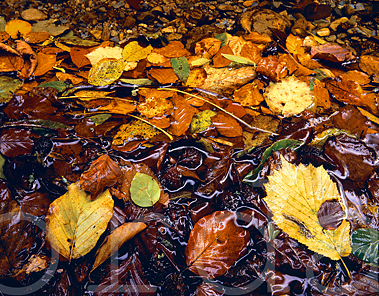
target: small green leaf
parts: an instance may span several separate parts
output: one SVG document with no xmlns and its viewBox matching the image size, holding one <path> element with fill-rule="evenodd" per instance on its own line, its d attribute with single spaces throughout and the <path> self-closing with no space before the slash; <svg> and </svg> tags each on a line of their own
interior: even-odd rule
<svg viewBox="0 0 379 296">
<path fill-rule="evenodd" d="M 218 34 L 215 38 L 221 41 L 221 47 L 225 46 L 227 43 L 227 33 L 220 33 L 222 34 Z"/>
<path fill-rule="evenodd" d="M 258 167 L 248 173 L 243 180 L 243 181 L 248 182 L 253 182 L 257 179 L 258 175 L 267 159 L 271 156 L 272 153 L 281 149 L 289 148 L 292 149 L 296 150 L 304 143 L 301 141 L 290 139 L 283 139 L 276 142 L 266 149 L 262 156 L 261 162 L 260 163 Z"/>
<path fill-rule="evenodd" d="M 137 172 L 133 179 L 131 183 L 130 192 L 132 201 L 137 205 L 141 207 L 150 207 L 154 205 L 159 200 L 160 194 L 160 190 L 158 182 L 152 177 L 146 174 L 140 173 Z"/>
<path fill-rule="evenodd" d="M 90 119 L 94 122 L 96 126 L 101 125 L 103 123 L 113 115 L 109 114 L 96 114 L 98 115 L 91 116 Z"/>
<path fill-rule="evenodd" d="M 273 222 L 269 222 L 267 226 L 267 228 L 269 236 L 270 241 L 272 241 L 279 235 L 281 231 L 279 229 L 275 229 L 274 223 Z"/>
<path fill-rule="evenodd" d="M 6 181 L 6 178 L 3 172 L 3 167 L 6 159 L 3 157 L 4 156 L 0 154 L 0 177 L 1 179 L 5 179 Z"/>
<path fill-rule="evenodd" d="M 376 229 L 361 228 L 354 231 L 352 235 L 352 254 L 365 262 L 379 266 L 379 233 Z"/>
<path fill-rule="evenodd" d="M 185 83 L 187 80 L 189 76 L 190 71 L 190 67 L 188 61 L 186 57 L 180 57 L 178 58 L 171 58 L 170 62 L 174 72 L 179 79 L 183 82 Z"/>
<path fill-rule="evenodd" d="M 215 111 L 209 110 L 205 110 L 200 112 L 193 116 L 192 121 L 190 127 L 190 132 L 193 133 L 197 133 L 201 132 L 205 130 L 212 124 L 211 119 L 211 117 L 216 115 L 217 114 Z"/>
<path fill-rule="evenodd" d="M 103 86 L 111 84 L 115 81 L 121 76 L 123 71 L 125 67 L 126 62 L 122 59 L 117 60 L 108 58 L 104 58 L 97 63 L 90 69 L 88 78 L 88 82 L 93 85 L 98 86 Z"/>
<path fill-rule="evenodd" d="M 6 103 L 10 101 L 13 96 L 13 93 L 22 85 L 22 81 L 18 79 L 13 79 L 12 77 L 4 76 L 0 76 L 0 103 Z"/>
<path fill-rule="evenodd" d="M 255 62 L 249 59 L 244 57 L 238 56 L 227 54 L 222 53 L 222 56 L 227 59 L 232 61 L 233 62 L 242 64 L 251 65 L 256 65 Z"/>
<path fill-rule="evenodd" d="M 48 82 L 38 85 L 38 87 L 51 87 L 57 89 L 60 93 L 68 88 L 70 88 L 74 86 L 63 81 L 51 81 L 53 82 Z"/>
</svg>

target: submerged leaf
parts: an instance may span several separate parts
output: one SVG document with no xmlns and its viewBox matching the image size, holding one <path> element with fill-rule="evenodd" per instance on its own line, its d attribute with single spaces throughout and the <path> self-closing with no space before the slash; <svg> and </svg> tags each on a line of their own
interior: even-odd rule
<svg viewBox="0 0 379 296">
<path fill-rule="evenodd" d="M 0 76 L 0 103 L 6 103 L 10 101 L 13 96 L 13 95 L 18 88 L 22 85 L 22 81 L 18 79 L 13 79 L 12 77 L 4 76 Z"/>
<path fill-rule="evenodd" d="M 328 257 L 333 260 L 338 260 L 342 257 L 347 256 L 351 253 L 350 240 L 350 225 L 347 220 L 343 220 L 339 227 L 334 230 L 328 230 L 323 228 L 320 223 L 318 217 L 318 212 L 322 204 L 326 201 L 336 200 L 340 203 L 343 210 L 346 214 L 346 208 L 339 193 L 336 185 L 330 178 L 325 169 L 321 166 L 317 168 L 310 164 L 307 166 L 302 165 L 296 166 L 288 162 L 281 155 L 282 168 L 269 177 L 268 175 L 269 182 L 265 184 L 267 195 L 264 199 L 272 213 L 274 222 L 285 232 L 291 237 L 304 244 L 311 250 L 320 254 Z"/>
<path fill-rule="evenodd" d="M 108 190 L 105 191 L 92 201 L 90 199 L 90 195 L 80 188 L 80 183 L 77 182 L 70 185 L 67 193 L 63 195 L 51 203 L 45 219 L 47 226 L 47 236 L 49 241 L 53 248 L 57 250 L 61 255 L 70 260 L 83 256 L 92 250 L 101 235 L 105 230 L 113 214 L 113 208 L 114 202 Z"/>
<path fill-rule="evenodd" d="M 377 267 L 379 264 L 379 232 L 374 229 L 368 229 L 362 228 L 354 231 L 352 235 L 352 254 L 358 258 L 368 263 L 375 264 Z"/>
<path fill-rule="evenodd" d="M 159 199 L 161 193 L 159 185 L 157 181 L 152 177 L 146 174 L 140 173 L 137 172 L 133 179 L 131 183 L 130 190 L 131 198 L 133 202 L 139 206 L 144 207 L 150 207 L 154 205 Z"/>
</svg>

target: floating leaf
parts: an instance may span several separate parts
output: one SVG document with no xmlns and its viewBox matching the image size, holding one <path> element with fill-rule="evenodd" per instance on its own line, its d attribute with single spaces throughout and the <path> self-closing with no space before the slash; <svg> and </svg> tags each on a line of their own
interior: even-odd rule
<svg viewBox="0 0 379 296">
<path fill-rule="evenodd" d="M 100 61 L 90 69 L 88 78 L 88 82 L 93 85 L 98 86 L 104 86 L 112 83 L 118 79 L 121 75 L 124 70 L 126 64 L 122 58 L 117 60 L 105 58 Z"/>
<path fill-rule="evenodd" d="M 95 124 L 96 126 L 100 125 L 110 118 L 113 115 L 109 114 L 99 114 L 89 117 Z"/>
<path fill-rule="evenodd" d="M 122 55 L 124 59 L 128 62 L 136 62 L 143 59 L 147 57 L 153 49 L 153 48 L 150 44 L 149 46 L 144 48 L 139 45 L 137 41 L 132 41 L 125 46 L 122 52 Z"/>
<path fill-rule="evenodd" d="M 325 169 L 321 166 L 317 168 L 310 164 L 307 167 L 302 164 L 296 166 L 288 162 L 281 156 L 282 167 L 279 171 L 275 171 L 273 175 L 268 176 L 268 183 L 264 184 L 267 194 L 264 200 L 273 214 L 273 220 L 279 227 L 291 237 L 304 244 L 311 250 L 320 254 L 328 257 L 333 260 L 338 260 L 342 257 L 347 256 L 351 253 L 350 240 L 350 225 L 348 221 L 344 219 L 338 228 L 334 230 L 328 230 L 323 228 L 320 224 L 318 217 L 318 212 L 322 204 L 327 201 L 337 200 L 340 204 L 344 212 L 347 210 L 338 191 L 337 186 L 331 179 Z"/>
<path fill-rule="evenodd" d="M 13 95 L 18 88 L 22 85 L 22 81 L 18 79 L 13 79 L 12 77 L 4 76 L 0 76 L 0 103 L 6 103 L 10 101 L 13 96 Z"/>
<path fill-rule="evenodd" d="M 102 233 L 104 232 L 113 214 L 113 208 L 114 202 L 108 190 L 99 195 L 95 200 L 91 201 L 90 195 L 80 188 L 80 182 L 72 183 L 68 188 L 68 192 L 51 203 L 45 219 L 47 224 L 47 236 L 53 248 L 57 250 L 63 256 L 69 260 L 78 258 L 85 255 L 93 249 Z"/>
<path fill-rule="evenodd" d="M 119 146 L 124 144 L 124 141 L 128 141 L 136 139 L 150 139 L 159 134 L 159 130 L 148 124 L 138 120 L 125 124 L 123 124 L 119 129 L 119 130 L 113 139 L 112 144 L 115 145 Z"/>
<path fill-rule="evenodd" d="M 130 189 L 130 193 L 132 201 L 139 206 L 144 207 L 150 207 L 154 205 L 159 199 L 161 193 L 159 185 L 157 181 L 152 177 L 146 174 L 140 173 L 136 173 L 131 183 Z"/>
<path fill-rule="evenodd" d="M 5 163 L 5 159 L 6 160 L 0 153 L 0 179 L 6 179 L 6 178 L 3 172 L 3 167 Z"/>
<path fill-rule="evenodd" d="M 297 140 L 291 139 L 281 139 L 276 142 L 266 149 L 262 156 L 261 162 L 257 168 L 247 174 L 244 179 L 245 182 L 251 182 L 255 180 L 260 172 L 264 164 L 268 158 L 272 153 L 281 149 L 289 148 L 292 149 L 296 150 L 304 143 L 302 142 Z"/>
<path fill-rule="evenodd" d="M 347 130 L 343 130 L 336 128 L 331 128 L 326 130 L 316 135 L 314 139 L 311 141 L 310 145 L 314 145 L 322 147 L 325 143 L 330 137 L 339 135 L 344 134 L 350 137 L 355 138 L 357 137 L 355 136 L 348 131 Z"/>
<path fill-rule="evenodd" d="M 178 58 L 171 58 L 171 65 L 175 73 L 181 81 L 185 83 L 187 81 L 190 71 L 190 67 L 188 61 L 186 57 L 180 57 Z"/>
<path fill-rule="evenodd" d="M 121 82 L 130 84 L 135 85 L 144 86 L 148 85 L 152 85 L 153 83 L 154 82 L 147 78 L 131 79 L 125 79 L 123 78 L 119 80 L 121 81 Z"/>
<path fill-rule="evenodd" d="M 238 122 L 233 118 L 232 117 L 222 113 L 218 113 L 218 114 L 210 118 L 213 124 L 221 135 L 228 137 L 238 137 L 242 135 L 242 128 Z"/>
<path fill-rule="evenodd" d="M 37 86 L 40 87 L 51 87 L 56 89 L 60 92 L 62 92 L 68 88 L 70 88 L 74 86 L 63 81 L 52 81 L 50 82 L 43 83 Z"/>
<path fill-rule="evenodd" d="M 246 251 L 246 247 L 250 237 L 249 232 L 236 224 L 237 217 L 236 213 L 228 211 L 217 211 L 212 214 L 201 218 L 195 225 L 191 232 L 185 251 L 186 261 L 189 270 L 200 276 L 211 279 L 224 274 Z"/>
<path fill-rule="evenodd" d="M 376 229 L 361 228 L 356 230 L 352 234 L 352 254 L 365 262 L 373 264 L 377 266 L 379 265 L 379 233 Z"/>
<path fill-rule="evenodd" d="M 197 133 L 201 132 L 205 130 L 210 126 L 212 125 L 211 117 L 216 115 L 217 114 L 215 111 L 209 110 L 204 110 L 194 115 L 190 126 L 190 132 L 193 133 Z"/>
<path fill-rule="evenodd" d="M 133 238 L 137 234 L 146 228 L 148 226 L 142 222 L 129 222 L 131 223 L 126 223 L 118 227 L 109 235 L 105 239 L 103 243 L 99 248 L 96 253 L 96 258 L 92 268 L 91 272 L 99 266 L 109 258 L 127 241 Z"/>
<path fill-rule="evenodd" d="M 192 121 L 193 114 L 196 112 L 196 109 L 189 104 L 183 97 L 179 96 L 174 96 L 172 99 L 173 103 L 175 104 L 175 108 L 173 113 L 172 116 L 175 121 L 171 123 L 171 126 L 169 130 L 172 134 L 176 136 L 180 136 L 184 134 L 186 132 Z"/>
<path fill-rule="evenodd" d="M 239 56 L 237 56 L 229 54 L 222 53 L 222 56 L 227 59 L 233 62 L 241 64 L 251 65 L 255 65 L 257 64 L 253 61 L 247 58 Z"/>
</svg>

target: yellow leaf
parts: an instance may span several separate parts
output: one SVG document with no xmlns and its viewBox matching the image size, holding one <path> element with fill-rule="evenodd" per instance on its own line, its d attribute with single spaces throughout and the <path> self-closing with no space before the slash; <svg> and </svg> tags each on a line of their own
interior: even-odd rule
<svg viewBox="0 0 379 296">
<path fill-rule="evenodd" d="M 123 145 L 125 140 L 126 141 L 138 139 L 150 139 L 154 137 L 156 135 L 160 133 L 159 131 L 152 126 L 148 124 L 138 120 L 125 124 L 124 124 L 120 127 L 118 132 L 117 133 L 114 137 L 112 143 L 114 145 Z"/>
<path fill-rule="evenodd" d="M 142 222 L 130 222 L 122 225 L 117 228 L 109 235 L 105 239 L 103 243 L 100 247 L 96 253 L 96 258 L 92 268 L 91 272 L 99 266 L 109 258 L 127 241 L 133 238 L 137 234 L 146 228 L 148 226 Z"/>
<path fill-rule="evenodd" d="M 32 28 L 31 24 L 25 21 L 21 20 L 11 20 L 6 24 L 5 28 L 5 32 L 6 32 L 12 37 L 10 38 L 17 39 L 18 37 L 18 33 L 22 34 L 20 35 L 25 35 L 29 33 L 32 29 Z"/>
<path fill-rule="evenodd" d="M 73 97 L 77 97 L 79 100 L 84 101 L 88 101 L 97 99 L 112 98 L 107 96 L 113 92 L 101 91 L 82 90 L 75 92 L 75 96 Z"/>
<path fill-rule="evenodd" d="M 104 86 L 112 83 L 116 80 L 121 76 L 126 64 L 123 59 L 118 59 L 118 60 L 106 58 L 100 61 L 90 69 L 88 78 L 88 82 L 93 85 L 98 86 Z"/>
<path fill-rule="evenodd" d="M 137 41 L 133 41 L 126 45 L 123 50 L 122 55 L 125 60 L 129 62 L 136 62 L 147 57 L 153 49 L 153 48 L 150 44 L 148 47 L 144 48 L 139 45 Z"/>
<path fill-rule="evenodd" d="M 79 182 L 69 185 L 68 192 L 51 203 L 46 217 L 47 229 L 47 236 L 49 241 L 53 248 L 57 250 L 60 254 L 69 260 L 78 258 L 85 255 L 93 249 L 102 233 L 106 230 L 107 225 L 113 214 L 113 210 L 114 202 L 108 190 L 100 194 L 95 200 L 91 201 L 90 195 L 80 188 Z"/>
<path fill-rule="evenodd" d="M 87 54 L 86 56 L 90 61 L 92 66 L 96 64 L 101 60 L 105 58 L 112 58 L 117 59 L 117 60 L 122 58 L 122 48 L 120 47 L 110 47 L 106 46 L 108 47 L 100 47 Z"/>
<path fill-rule="evenodd" d="M 339 260 L 342 256 L 347 256 L 351 253 L 350 234 L 349 235 L 350 226 L 349 222 L 344 219 L 338 228 L 334 230 L 327 230 L 322 227 L 318 219 L 318 212 L 322 204 L 326 201 L 337 200 L 346 214 L 346 208 L 339 193 L 336 185 L 330 178 L 325 169 L 321 166 L 316 168 L 311 165 L 305 166 L 301 164 L 298 166 L 288 163 L 281 155 L 282 168 L 271 176 L 268 177 L 269 182 L 265 184 L 267 195 L 264 199 L 270 209 L 274 213 L 273 219 L 277 225 L 291 237 L 306 245 L 311 250 L 320 254 L 328 257 L 333 260 Z"/>
</svg>

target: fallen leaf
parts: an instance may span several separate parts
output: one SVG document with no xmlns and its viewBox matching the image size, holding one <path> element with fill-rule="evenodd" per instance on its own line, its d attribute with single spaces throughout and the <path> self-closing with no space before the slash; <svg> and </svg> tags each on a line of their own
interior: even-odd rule
<svg viewBox="0 0 379 296">
<path fill-rule="evenodd" d="M 222 53 L 222 56 L 227 59 L 235 63 L 249 65 L 254 65 L 255 67 L 255 62 L 247 58 L 233 55 Z"/>
<path fill-rule="evenodd" d="M 217 114 L 215 111 L 209 110 L 205 110 L 200 112 L 193 116 L 190 126 L 190 132 L 194 134 L 194 133 L 198 133 L 203 131 L 205 130 L 212 125 L 211 117 L 216 115 Z"/>
<path fill-rule="evenodd" d="M 40 51 L 37 55 L 37 66 L 33 74 L 35 76 L 41 76 L 45 74 L 49 71 L 52 70 L 56 63 L 56 55 L 52 54 L 45 54 L 41 52 Z"/>
<path fill-rule="evenodd" d="M 233 95 L 233 99 L 234 101 L 239 103 L 243 106 L 247 107 L 252 106 L 258 106 L 260 103 L 264 101 L 264 98 L 262 94 L 264 89 L 262 82 L 257 79 L 250 83 L 249 83 L 234 91 Z"/>
<path fill-rule="evenodd" d="M 34 142 L 32 138 L 32 133 L 27 129 L 15 129 L 9 128 L 11 129 L 2 129 L 0 137 L 0 153 L 6 157 L 13 157 L 27 154 L 31 153 L 34 145 Z"/>
<path fill-rule="evenodd" d="M 163 56 L 163 55 L 153 52 L 151 52 L 147 57 L 148 62 L 149 62 L 155 66 L 159 66 L 168 67 L 170 64 L 170 59 Z"/>
<path fill-rule="evenodd" d="M 154 68 L 149 70 L 148 69 L 147 73 L 149 76 L 157 81 L 161 84 L 165 84 L 174 83 L 178 80 L 178 78 L 172 68 L 162 68 L 156 69 Z"/>
<path fill-rule="evenodd" d="M 68 80 L 74 85 L 80 84 L 83 80 L 83 78 L 78 77 L 72 74 L 60 72 L 57 72 L 56 75 L 59 81 L 64 81 Z"/>
<path fill-rule="evenodd" d="M 151 52 L 153 49 L 151 45 L 148 45 L 150 46 L 144 48 L 139 45 L 137 41 L 132 41 L 125 46 L 122 52 L 122 57 L 128 62 L 136 62 L 147 57 Z"/>
<path fill-rule="evenodd" d="M 93 199 L 97 197 L 106 187 L 110 187 L 114 185 L 118 180 L 122 174 L 121 170 L 118 164 L 110 158 L 108 154 L 104 154 L 93 161 L 90 166 L 89 169 L 82 173 L 80 179 L 81 187 L 82 189 L 91 193 L 91 198 Z"/>
<path fill-rule="evenodd" d="M 211 118 L 212 123 L 220 134 L 227 137 L 237 137 L 242 136 L 242 128 L 238 122 L 232 117 L 228 115 L 222 113 L 218 113 L 218 114 L 212 117 Z"/>
<path fill-rule="evenodd" d="M 365 228 L 361 228 L 355 230 L 352 234 L 352 254 L 358 258 L 366 262 L 375 266 L 379 266 L 379 232 L 374 229 Z"/>
<path fill-rule="evenodd" d="M 207 76 L 206 72 L 201 68 L 194 68 L 196 69 L 192 69 L 186 82 L 186 85 L 189 87 L 202 87 Z"/>
<path fill-rule="evenodd" d="M 186 57 L 181 57 L 177 58 L 171 58 L 171 65 L 176 76 L 184 83 L 186 83 L 187 80 L 190 73 L 190 67 L 188 63 L 188 61 Z"/>
<path fill-rule="evenodd" d="M 118 146 L 122 145 L 126 142 L 133 140 L 140 139 L 150 139 L 159 134 L 160 131 L 148 124 L 138 120 L 136 121 L 132 121 L 131 123 L 123 124 L 119 129 L 115 136 L 113 137 L 112 144 Z"/>
<path fill-rule="evenodd" d="M 280 59 L 276 56 L 270 55 L 272 56 L 264 57 L 262 58 L 257 65 L 256 70 L 258 72 L 272 80 L 273 82 L 277 82 L 281 80 L 283 78 L 287 76 L 288 72 L 288 70 L 285 63 L 279 60 Z"/>
<path fill-rule="evenodd" d="M 317 79 L 314 79 L 313 82 L 313 88 L 312 92 L 314 96 L 316 101 L 317 107 L 321 107 L 327 109 L 331 108 L 331 102 L 329 93 L 327 89 L 326 88 L 325 83 L 324 83 Z"/>
<path fill-rule="evenodd" d="M 49 263 L 50 259 L 46 256 L 41 254 L 37 256 L 36 255 L 32 255 L 29 259 L 28 262 L 25 267 L 27 268 L 25 270 L 26 274 L 29 274 L 33 272 L 38 272 L 44 270 L 49 266 Z"/>
<path fill-rule="evenodd" d="M 159 200 L 161 192 L 158 182 L 152 177 L 146 174 L 140 173 L 137 172 L 134 177 L 131 183 L 130 189 L 130 193 L 131 199 L 134 203 L 141 207 L 150 207 L 154 205 Z"/>
<path fill-rule="evenodd" d="M 95 65 L 103 59 L 107 58 L 108 59 L 113 59 L 111 58 L 118 60 L 123 58 L 123 49 L 120 47 L 113 47 L 107 46 L 105 47 L 98 47 L 94 49 L 91 49 L 91 52 L 90 52 L 85 55 L 93 66 Z"/>
<path fill-rule="evenodd" d="M 340 260 L 341 257 L 348 256 L 351 252 L 349 230 L 350 232 L 350 223 L 344 219 L 338 228 L 334 230 L 326 230 L 320 224 L 317 214 L 322 204 L 326 201 L 338 200 L 345 214 L 347 210 L 338 191 L 337 186 L 331 179 L 325 169 L 321 166 L 317 168 L 310 164 L 307 167 L 302 164 L 296 166 L 288 162 L 281 156 L 282 167 L 272 175 L 268 176 L 269 182 L 264 184 L 267 194 L 264 200 L 274 215 L 273 219 L 277 225 L 291 237 L 304 244 L 311 250 L 329 258 L 333 260 Z"/>
<path fill-rule="evenodd" d="M 136 105 L 134 103 L 127 100 L 124 100 L 120 98 L 114 98 L 110 103 L 110 104 L 100 107 L 99 110 L 106 110 L 111 113 L 117 114 L 121 114 L 125 115 L 130 113 L 134 111 L 136 109 Z"/>
<path fill-rule="evenodd" d="M 146 97 L 144 102 L 137 105 L 137 109 L 141 114 L 142 115 L 147 117 L 148 118 L 152 118 L 156 116 L 161 116 L 168 113 L 173 107 L 171 101 L 161 97 L 162 96 L 156 96 L 155 93 L 151 93 L 151 96 Z"/>
<path fill-rule="evenodd" d="M 91 201 L 90 196 L 84 190 L 80 189 L 80 183 L 77 182 L 70 185 L 66 193 L 51 203 L 45 219 L 47 226 L 47 237 L 52 247 L 58 251 L 63 256 L 69 260 L 78 258 L 90 252 L 96 244 L 101 235 L 106 229 L 109 221 L 113 214 L 113 208 L 114 202 L 108 190 L 99 195 L 95 200 Z"/>
<path fill-rule="evenodd" d="M 33 44 L 41 43 L 47 40 L 50 36 L 50 34 L 46 32 L 30 32 L 28 33 L 23 35 L 25 42 Z"/>
<path fill-rule="evenodd" d="M 123 59 L 115 60 L 106 58 L 101 60 L 95 65 L 91 68 L 89 73 L 88 80 L 89 83 L 96 86 L 104 86 L 112 83 L 118 79 L 121 75 L 125 67 L 125 63 Z"/>
<path fill-rule="evenodd" d="M 28 69 L 25 68 L 25 64 L 24 63 L 24 67 L 21 71 L 22 76 L 25 78 L 30 78 L 33 73 L 37 65 L 37 56 L 30 46 L 30 45 L 23 41 L 17 39 L 16 44 L 16 49 L 21 55 L 24 59 L 28 58 L 30 62 L 30 65 Z"/>
<path fill-rule="evenodd" d="M 107 96 L 113 92 L 103 91 L 97 91 L 85 90 L 81 90 L 74 93 L 74 95 L 78 97 L 78 99 L 83 101 L 87 101 L 104 98 L 109 97 Z"/>
<path fill-rule="evenodd" d="M 246 251 L 246 247 L 249 241 L 250 236 L 248 231 L 237 225 L 237 217 L 236 213 L 228 211 L 217 211 L 212 214 L 202 218 L 197 222 L 192 230 L 185 250 L 186 262 L 189 270 L 202 277 L 212 279 L 225 273 Z"/>
<path fill-rule="evenodd" d="M 70 51 L 70 56 L 73 63 L 79 68 L 86 66 L 91 64 L 91 61 L 89 59 L 86 55 L 89 54 L 95 50 L 93 49 L 95 48 L 91 47 L 73 46 Z M 97 63 L 93 63 L 93 65 L 95 64 Z"/>
<path fill-rule="evenodd" d="M 371 76 L 372 75 L 379 76 L 379 58 L 375 56 L 366 55 L 362 55 L 359 59 L 359 68 L 366 73 Z"/>
<path fill-rule="evenodd" d="M 295 36 L 291 34 L 289 34 L 286 40 L 286 47 L 290 53 L 296 55 L 296 54 L 301 55 L 305 54 L 305 50 L 303 46 L 303 39 L 297 36 Z"/>
<path fill-rule="evenodd" d="M 258 45 L 251 42 L 247 42 L 249 43 L 244 44 L 241 50 L 240 55 L 242 57 L 243 57 L 247 58 L 255 63 L 255 65 L 258 64 L 262 57 L 262 53 L 263 47 Z"/>
<path fill-rule="evenodd" d="M 12 98 L 14 93 L 21 87 L 22 83 L 22 81 L 18 79 L 13 79 L 12 77 L 4 76 L 0 76 L 0 103 L 5 103 L 9 102 Z"/>
<path fill-rule="evenodd" d="M 221 41 L 215 38 L 205 38 L 196 43 L 195 48 L 195 55 L 200 56 L 205 59 L 211 59 L 219 50 L 221 46 Z"/>
<path fill-rule="evenodd" d="M 171 41 L 168 45 L 162 48 L 155 48 L 152 52 L 160 54 L 168 58 L 176 58 L 184 56 L 190 56 L 190 54 L 185 48 L 183 44 L 179 41 Z"/>
<path fill-rule="evenodd" d="M 27 34 L 32 30 L 32 26 L 28 22 L 21 20 L 11 20 L 6 24 L 5 28 L 5 32 L 6 32 L 10 35 L 12 39 L 18 39 L 18 34 L 22 35 L 26 35 Z"/>
<path fill-rule="evenodd" d="M 70 29 L 70 27 L 61 25 L 57 26 L 55 25 L 55 21 L 54 19 L 50 19 L 48 20 L 38 21 L 38 22 L 34 24 L 32 28 L 32 32 L 46 32 L 50 34 L 50 35 L 57 36 L 65 32 L 65 31 Z"/>
<path fill-rule="evenodd" d="M 311 57 L 325 60 L 335 62 L 342 62 L 352 60 L 354 57 L 350 49 L 339 46 L 341 45 L 335 44 L 331 44 L 327 43 L 322 45 L 317 46 L 313 46 L 311 49 Z"/>
<path fill-rule="evenodd" d="M 266 44 L 271 42 L 272 40 L 270 36 L 263 34 L 261 34 L 257 32 L 251 32 L 250 34 L 244 37 L 245 39 L 254 42 L 252 43 L 261 44 Z"/>
<path fill-rule="evenodd" d="M 10 37 L 11 36 L 7 33 L 2 31 L 0 31 L 0 42 L 2 42 L 7 41 Z"/>
<path fill-rule="evenodd" d="M 113 230 L 111 234 L 107 236 L 102 244 L 97 251 L 95 255 L 95 261 L 89 274 L 109 258 L 126 242 L 131 239 L 140 232 L 144 230 L 148 226 L 142 222 L 130 222 L 122 225 Z"/>
<path fill-rule="evenodd" d="M 355 81 L 359 84 L 362 85 L 369 84 L 371 80 L 370 81 L 369 75 L 363 72 L 355 70 L 351 70 L 346 72 L 341 75 L 342 80 L 348 80 Z M 378 68 L 379 70 L 379 67 Z M 379 75 L 379 72 L 378 73 Z"/>
<path fill-rule="evenodd" d="M 196 111 L 196 109 L 191 106 L 190 105 L 183 97 L 179 96 L 175 96 L 171 99 L 174 104 L 174 111 L 172 115 L 172 116 L 174 120 L 171 124 L 170 129 L 169 127 L 169 132 L 176 136 L 180 136 L 182 135 L 186 132 L 192 121 L 193 116 Z"/>
<path fill-rule="evenodd" d="M 234 54 L 231 48 L 227 45 L 224 46 L 220 48 L 220 49 L 217 53 L 213 58 L 212 60 L 213 64 L 213 67 L 218 68 L 220 68 L 228 66 L 230 63 L 231 65 L 231 60 L 226 58 L 224 55 L 224 54 L 228 54 L 232 56 Z"/>
</svg>

